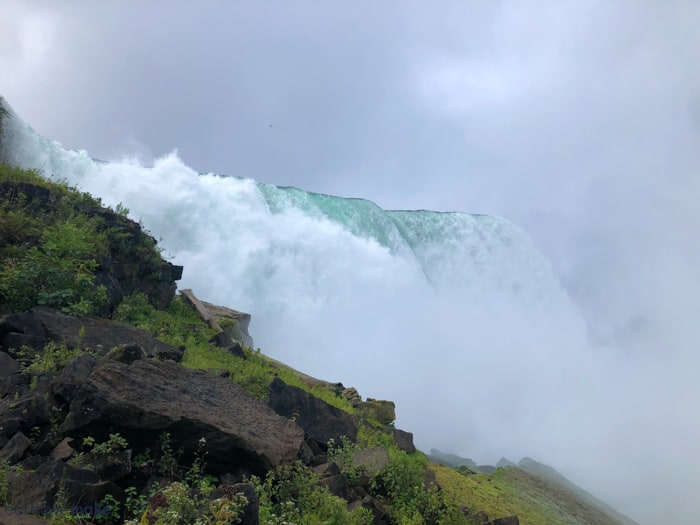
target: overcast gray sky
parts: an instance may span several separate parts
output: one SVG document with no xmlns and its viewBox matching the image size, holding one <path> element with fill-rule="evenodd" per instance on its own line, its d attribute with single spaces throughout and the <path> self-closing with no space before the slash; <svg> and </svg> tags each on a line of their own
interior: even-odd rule
<svg viewBox="0 0 700 525">
<path fill-rule="evenodd" d="M 524 227 L 546 254 L 598 335 L 676 355 L 685 371 L 698 363 L 694 352 L 700 342 L 696 320 L 700 299 L 698 232 L 700 228 L 700 3 L 694 0 L 382 2 L 135 2 L 4 1 L 0 21 L 0 91 L 17 112 L 40 133 L 103 160 L 136 155 L 147 162 L 174 149 L 192 168 L 320 192 L 371 199 L 386 208 L 453 210 L 501 215 Z"/>
</svg>

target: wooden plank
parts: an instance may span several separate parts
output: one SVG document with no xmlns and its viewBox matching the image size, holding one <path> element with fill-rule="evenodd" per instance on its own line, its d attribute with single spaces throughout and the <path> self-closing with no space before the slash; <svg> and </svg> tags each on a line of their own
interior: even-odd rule
<svg viewBox="0 0 700 525">
<path fill-rule="evenodd" d="M 212 328 L 217 331 L 217 333 L 223 332 L 223 330 L 215 318 L 203 304 L 196 298 L 191 289 L 186 289 L 181 291 L 181 293 L 185 298 L 195 309 L 201 318 Z"/>
</svg>

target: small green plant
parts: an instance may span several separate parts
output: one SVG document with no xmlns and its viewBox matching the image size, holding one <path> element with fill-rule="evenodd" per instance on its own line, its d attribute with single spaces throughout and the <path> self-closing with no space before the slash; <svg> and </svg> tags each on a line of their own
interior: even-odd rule
<svg viewBox="0 0 700 525">
<path fill-rule="evenodd" d="M 160 438 L 160 456 L 157 464 L 159 473 L 172 481 L 175 480 L 179 473 L 178 465 L 179 459 L 183 452 L 182 447 L 175 453 L 172 443 L 170 433 L 164 432 Z"/>
<path fill-rule="evenodd" d="M 115 210 L 115 213 L 123 217 L 127 217 L 130 211 L 122 202 L 119 202 L 116 206 L 114 212 Z"/>
<path fill-rule="evenodd" d="M 329 440 L 327 453 L 329 460 L 335 463 L 346 477 L 351 485 L 355 484 L 360 478 L 363 470 L 353 465 L 354 454 L 361 449 L 358 445 L 352 442 L 345 436 L 341 436 L 340 444 L 336 444 L 334 439 Z"/>
<path fill-rule="evenodd" d="M 36 352 L 32 349 L 25 346 L 20 349 L 19 353 L 22 357 L 29 358 L 30 362 L 22 371 L 23 375 L 38 374 L 49 372 L 58 372 L 72 360 L 86 351 L 78 348 L 68 348 L 65 344 L 49 341 L 40 352 Z M 37 384 L 36 382 L 33 387 L 36 388 Z"/>
<path fill-rule="evenodd" d="M 109 525 L 121 523 L 121 504 L 112 494 L 108 494 L 99 502 L 99 506 L 106 511 L 95 517 L 99 524 Z"/>
</svg>

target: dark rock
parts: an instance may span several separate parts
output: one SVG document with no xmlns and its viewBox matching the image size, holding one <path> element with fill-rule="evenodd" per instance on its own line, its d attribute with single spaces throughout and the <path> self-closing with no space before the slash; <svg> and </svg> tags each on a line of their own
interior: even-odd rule
<svg viewBox="0 0 700 525">
<path fill-rule="evenodd" d="M 358 407 L 365 416 L 371 418 L 376 419 L 380 424 L 389 425 L 396 419 L 395 409 L 395 405 L 393 401 L 378 400 L 369 398 L 364 402 L 360 403 Z"/>
<path fill-rule="evenodd" d="M 90 453 L 86 454 L 83 461 L 83 465 L 89 465 L 91 471 L 99 475 L 100 479 L 113 481 L 117 482 L 127 476 L 131 471 L 132 466 L 131 459 L 131 450 L 124 450 L 111 454 L 100 454 Z"/>
<path fill-rule="evenodd" d="M 23 457 L 25 453 L 32 445 L 32 441 L 21 432 L 17 432 L 1 450 L 0 448 L 0 461 L 5 461 L 11 465 L 16 463 Z"/>
<path fill-rule="evenodd" d="M 237 384 L 227 379 L 213 376 L 204 371 L 195 371 L 169 361 L 138 360 L 131 365 L 105 360 L 94 369 L 76 395 L 70 407 L 70 411 L 59 431 L 63 433 L 98 436 L 118 432 L 135 448 L 147 447 L 165 430 L 171 433 L 173 441 L 190 453 L 197 449 L 199 438 L 205 438 L 208 455 L 208 464 L 213 472 L 220 474 L 244 466 L 259 475 L 280 464 L 294 462 L 301 445 L 304 434 L 294 423 L 278 416 L 262 402 L 251 397 Z"/>
<path fill-rule="evenodd" d="M 409 454 L 416 452 L 416 448 L 413 441 L 413 434 L 409 432 L 398 429 L 392 429 L 392 434 L 394 438 L 395 443 L 398 449 L 403 451 Z"/>
<path fill-rule="evenodd" d="M 347 477 L 341 473 L 336 475 L 320 479 L 320 483 L 328 488 L 329 492 L 334 495 L 349 501 L 350 495 L 350 488 Z"/>
<path fill-rule="evenodd" d="M 50 374 L 39 374 L 30 389 L 28 382 L 30 379 L 17 373 L 14 377 L 18 380 L 15 393 L 6 396 L 0 400 L 0 438 L 4 436 L 9 438 L 19 431 L 29 434 L 30 430 L 36 427 L 43 429 L 48 428 L 56 416 L 50 384 L 51 378 Z"/>
<path fill-rule="evenodd" d="M 15 357 L 19 357 L 19 350 L 23 348 L 28 348 L 36 352 L 42 351 L 47 342 L 47 339 L 37 336 L 13 332 L 5 335 L 2 339 L 2 347 L 11 355 Z"/>
<path fill-rule="evenodd" d="M 340 443 L 342 435 L 355 442 L 357 438 L 357 427 L 351 415 L 339 409 L 328 404 L 299 388 L 288 385 L 276 377 L 270 385 L 268 404 L 276 413 L 286 418 L 295 418 L 296 423 L 303 429 L 307 437 L 312 439 L 323 451 L 327 451 L 328 441 L 332 439 Z"/>
<path fill-rule="evenodd" d="M 0 399 L 7 395 L 12 394 L 19 391 L 22 384 L 26 382 L 19 372 L 20 370 L 20 363 L 14 359 L 7 353 L 0 351 Z"/>
<path fill-rule="evenodd" d="M 79 390 L 82 389 L 84 384 L 91 373 L 97 365 L 97 360 L 92 356 L 88 354 L 81 354 L 68 363 L 59 373 L 52 383 L 52 389 L 55 395 L 63 402 L 70 404 Z"/>
<path fill-rule="evenodd" d="M 229 378 L 231 376 L 231 372 L 229 370 L 221 369 L 207 369 L 206 371 L 209 373 L 219 377 L 225 378 Z"/>
<path fill-rule="evenodd" d="M 307 466 L 310 466 L 311 460 L 314 456 L 313 452 L 309 446 L 304 442 L 299 452 L 298 456 L 302 463 Z"/>
<path fill-rule="evenodd" d="M 510 516 L 508 517 L 500 518 L 490 521 L 485 525 L 519 525 L 519 520 L 517 516 Z"/>
<path fill-rule="evenodd" d="M 48 458 L 34 470 L 23 469 L 19 472 L 12 473 L 9 478 L 8 497 L 8 504 L 15 507 L 40 509 L 53 506 L 56 495 L 61 488 L 69 504 L 83 506 L 92 505 L 101 500 L 106 494 L 121 495 L 121 491 L 112 482 L 100 482 L 98 475 L 89 471 L 77 469 L 64 462 L 52 458 Z"/>
<path fill-rule="evenodd" d="M 135 344 L 141 346 L 149 357 L 179 361 L 182 356 L 182 351 L 157 340 L 151 333 L 105 319 L 85 317 L 74 317 L 50 308 L 37 307 L 26 313 L 8 315 L 0 323 L 0 334 L 5 334 L 3 341 L 13 333 L 40 338 L 44 341 L 41 348 L 50 340 L 74 348 L 89 348 L 96 350 L 101 348 L 105 352 L 115 347 Z"/>
<path fill-rule="evenodd" d="M 228 333 L 224 331 L 225 332 L 220 332 L 213 336 L 208 342 L 224 349 L 228 352 L 238 357 L 246 358 L 242 345 L 239 341 L 234 341 Z"/>
<path fill-rule="evenodd" d="M 123 345 L 113 348 L 105 354 L 105 358 L 120 362 L 126 364 L 130 364 L 138 360 L 146 357 L 146 353 L 140 345 L 131 343 Z"/>
<path fill-rule="evenodd" d="M 19 370 L 20 364 L 8 354 L 4 352 L 0 352 L 0 381 L 8 378 Z"/>
</svg>

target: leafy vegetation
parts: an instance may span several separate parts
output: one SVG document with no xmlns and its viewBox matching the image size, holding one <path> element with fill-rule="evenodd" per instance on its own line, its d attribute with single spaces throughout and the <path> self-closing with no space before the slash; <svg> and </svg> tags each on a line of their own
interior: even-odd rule
<svg viewBox="0 0 700 525">
<path fill-rule="evenodd" d="M 26 375 L 37 374 L 47 372 L 56 372 L 60 370 L 64 367 L 77 356 L 89 351 L 85 349 L 75 348 L 69 348 L 64 344 L 60 344 L 50 340 L 39 353 L 27 347 L 22 347 L 18 353 L 29 360 L 28 364 L 23 368 L 22 373 Z"/>
<path fill-rule="evenodd" d="M 37 305 L 51 306 L 73 314 L 95 314 L 103 311 L 108 301 L 105 287 L 96 281 L 96 273 L 108 256 L 136 251 L 142 259 L 156 263 L 161 261 L 160 254 L 151 238 L 142 231 L 135 240 L 133 232 L 127 233 L 117 225 L 110 225 L 98 214 L 102 202 L 61 182 L 48 180 L 35 171 L 0 164 L 0 313 L 26 310 Z"/>
<path fill-rule="evenodd" d="M 368 525 L 373 522 L 371 513 L 367 509 L 359 508 L 349 512 L 346 501 L 331 494 L 325 486 L 319 484 L 317 476 L 297 462 L 295 465 L 281 467 L 268 473 L 264 479 L 252 478 L 260 504 L 260 524 L 265 525 L 323 525 L 327 524 L 342 525 Z"/>
</svg>

